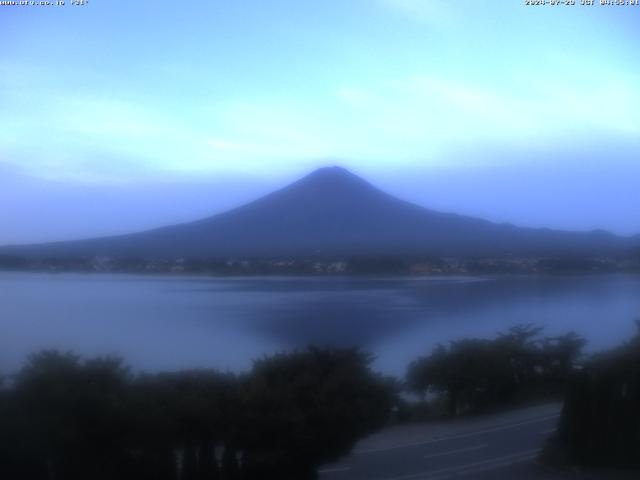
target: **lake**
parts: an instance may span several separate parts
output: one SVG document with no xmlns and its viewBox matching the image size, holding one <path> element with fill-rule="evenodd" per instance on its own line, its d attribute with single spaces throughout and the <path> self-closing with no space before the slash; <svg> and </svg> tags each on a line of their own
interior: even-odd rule
<svg viewBox="0 0 640 480">
<path fill-rule="evenodd" d="M 548 335 L 574 330 L 590 339 L 589 349 L 595 350 L 615 345 L 636 332 L 633 320 L 640 317 L 640 276 L 621 275 L 575 276 L 415 277 L 260 277 L 228 278 L 100 274 L 49 274 L 0 272 L 0 372 L 16 370 L 29 353 L 42 348 L 70 349 L 86 355 L 107 354 L 122 355 L 135 369 L 168 370 L 196 367 L 212 367 L 237 371 L 249 368 L 252 359 L 271 352 L 314 344 L 321 345 L 358 346 L 377 355 L 375 366 L 384 373 L 402 375 L 409 361 L 430 351 L 435 344 L 468 336 L 491 336 L 514 325 L 528 323 L 544 326 Z"/>
</svg>

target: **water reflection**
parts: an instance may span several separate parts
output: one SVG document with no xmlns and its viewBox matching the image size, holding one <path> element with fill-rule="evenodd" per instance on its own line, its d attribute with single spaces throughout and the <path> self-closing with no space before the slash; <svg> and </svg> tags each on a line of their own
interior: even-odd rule
<svg viewBox="0 0 640 480">
<path fill-rule="evenodd" d="M 632 320 L 640 315 L 640 277 L 620 275 L 573 277 L 511 276 L 479 278 L 386 278 L 318 277 L 216 278 L 196 277 L 1 273 L 0 278 L 0 370 L 15 368 L 29 351 L 45 347 L 70 348 L 86 354 L 114 353 L 123 355 L 135 365 L 146 369 L 170 369 L 201 366 L 235 369 L 248 368 L 252 359 L 264 353 L 310 344 L 357 345 L 372 351 L 378 356 L 377 366 L 388 373 L 401 373 L 412 358 L 425 352 L 434 344 L 467 335 L 492 335 L 517 323 L 534 323 L 546 326 L 550 335 L 574 329 L 590 339 L 592 349 L 615 344 L 633 332 Z"/>
</svg>

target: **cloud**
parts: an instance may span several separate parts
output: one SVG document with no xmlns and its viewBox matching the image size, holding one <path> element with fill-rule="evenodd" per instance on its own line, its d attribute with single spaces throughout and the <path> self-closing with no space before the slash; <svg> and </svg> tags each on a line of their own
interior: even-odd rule
<svg viewBox="0 0 640 480">
<path fill-rule="evenodd" d="M 97 80 L 79 86 L 72 82 L 73 72 L 57 70 L 48 76 L 46 69 L 31 68 L 27 65 L 0 63 L 0 160 L 41 176 L 110 181 L 128 180 L 145 175 L 226 171 L 268 171 L 274 168 L 315 164 L 321 158 L 344 158 L 354 166 L 396 163 L 440 164 L 459 151 L 550 145 L 571 145 L 577 147 L 604 137 L 619 139 L 622 143 L 640 134 L 640 93 L 635 87 L 640 81 L 636 72 L 615 59 L 605 64 L 594 58 L 551 55 L 545 46 L 535 59 L 511 56 L 503 58 L 489 51 L 475 63 L 466 50 L 452 64 L 465 64 L 461 70 L 448 65 L 447 54 L 436 60 L 421 61 L 420 55 L 408 64 L 392 64 L 395 68 L 347 74 L 331 74 L 319 84 L 274 90 L 254 87 L 209 95 L 172 98 L 147 95 L 135 89 L 110 88 L 108 83 L 98 81 L 100 74 L 79 70 L 79 78 Z M 435 20 L 447 10 L 447 2 L 389 1 L 399 9 L 422 9 Z M 37 81 L 47 76 L 47 83 Z"/>
<path fill-rule="evenodd" d="M 591 76 L 589 82 L 580 77 L 582 70 L 576 70 L 572 75 L 555 72 L 550 77 L 540 76 L 533 82 L 530 77 L 511 80 L 508 90 L 497 84 L 488 85 L 430 74 L 415 74 L 374 85 L 341 87 L 335 94 L 372 131 L 372 137 L 381 138 L 414 149 L 414 156 L 430 151 L 443 152 L 463 143 L 525 144 L 537 141 L 548 143 L 564 143 L 582 139 L 594 140 L 600 137 L 607 139 L 611 136 L 631 140 L 640 133 L 640 93 L 633 89 L 637 79 L 610 71 Z"/>
<path fill-rule="evenodd" d="M 169 156 L 179 151 L 189 149 L 194 138 L 190 130 L 177 119 L 169 119 L 162 112 L 118 98 L 58 95 L 54 97 L 44 96 L 35 105 L 16 107 L 18 121 L 10 123 L 0 134 L 0 146 L 6 159 L 23 162 L 22 167 L 33 171 L 58 170 L 68 170 L 68 174 L 78 174 L 81 169 L 103 169 L 105 160 L 110 157 L 118 161 L 130 159 L 145 163 L 170 161 Z"/>
<path fill-rule="evenodd" d="M 325 93 L 316 101 L 294 96 L 283 96 L 279 99 L 229 100 L 178 113 L 124 97 L 45 95 L 19 111 L 0 133 L 0 153 L 5 162 L 19 163 L 24 169 L 50 177 L 84 178 L 88 181 L 126 179 L 155 172 L 194 172 L 227 169 L 244 171 L 289 164 L 316 163 L 318 158 L 332 157 L 358 159 L 363 162 L 437 162 L 457 149 L 523 145 L 535 143 L 560 144 L 607 136 L 630 139 L 640 133 L 640 95 L 632 88 L 636 79 L 609 71 L 587 81 L 566 77 L 566 88 L 543 76 L 511 80 L 508 90 L 495 85 L 419 72 L 404 76 L 343 85 Z M 37 136 L 25 132 L 25 125 L 38 132 Z"/>
</svg>

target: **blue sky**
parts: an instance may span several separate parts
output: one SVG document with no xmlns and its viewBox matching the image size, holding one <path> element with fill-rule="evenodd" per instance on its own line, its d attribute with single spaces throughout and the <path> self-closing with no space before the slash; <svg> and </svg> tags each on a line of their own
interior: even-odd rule
<svg viewBox="0 0 640 480">
<path fill-rule="evenodd" d="M 246 201 L 321 164 L 342 164 L 394 193 L 424 205 L 528 225 L 583 229 L 606 228 L 622 233 L 640 233 L 640 202 L 636 200 L 634 179 L 640 178 L 640 67 L 637 32 L 640 28 L 640 7 L 527 7 L 519 0 L 452 2 L 443 0 L 241 1 L 181 2 L 91 0 L 85 7 L 0 7 L 0 188 L 1 243 L 73 238 L 138 229 L 192 218 Z"/>
</svg>

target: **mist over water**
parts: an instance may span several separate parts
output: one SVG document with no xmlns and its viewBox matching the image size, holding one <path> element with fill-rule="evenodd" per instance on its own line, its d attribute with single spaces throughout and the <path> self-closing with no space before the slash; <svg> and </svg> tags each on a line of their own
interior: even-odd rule
<svg viewBox="0 0 640 480">
<path fill-rule="evenodd" d="M 386 373 L 401 375 L 410 361 L 429 352 L 436 343 L 474 336 L 490 337 L 516 324 L 529 323 L 544 326 L 548 335 L 574 330 L 588 338 L 591 352 L 617 344 L 634 333 L 633 319 L 640 317 L 640 277 L 621 275 L 565 276 L 428 277 L 260 277 L 228 278 L 94 274 L 41 274 L 0 272 L 0 370 L 5 372 L 17 369 L 29 353 L 44 348 L 70 349 L 85 355 L 111 354 L 123 356 L 135 369 L 162 370 L 208 367 L 238 371 L 248 369 L 255 358 L 274 351 L 315 345 L 358 346 L 377 355 L 375 367 Z"/>
</svg>

